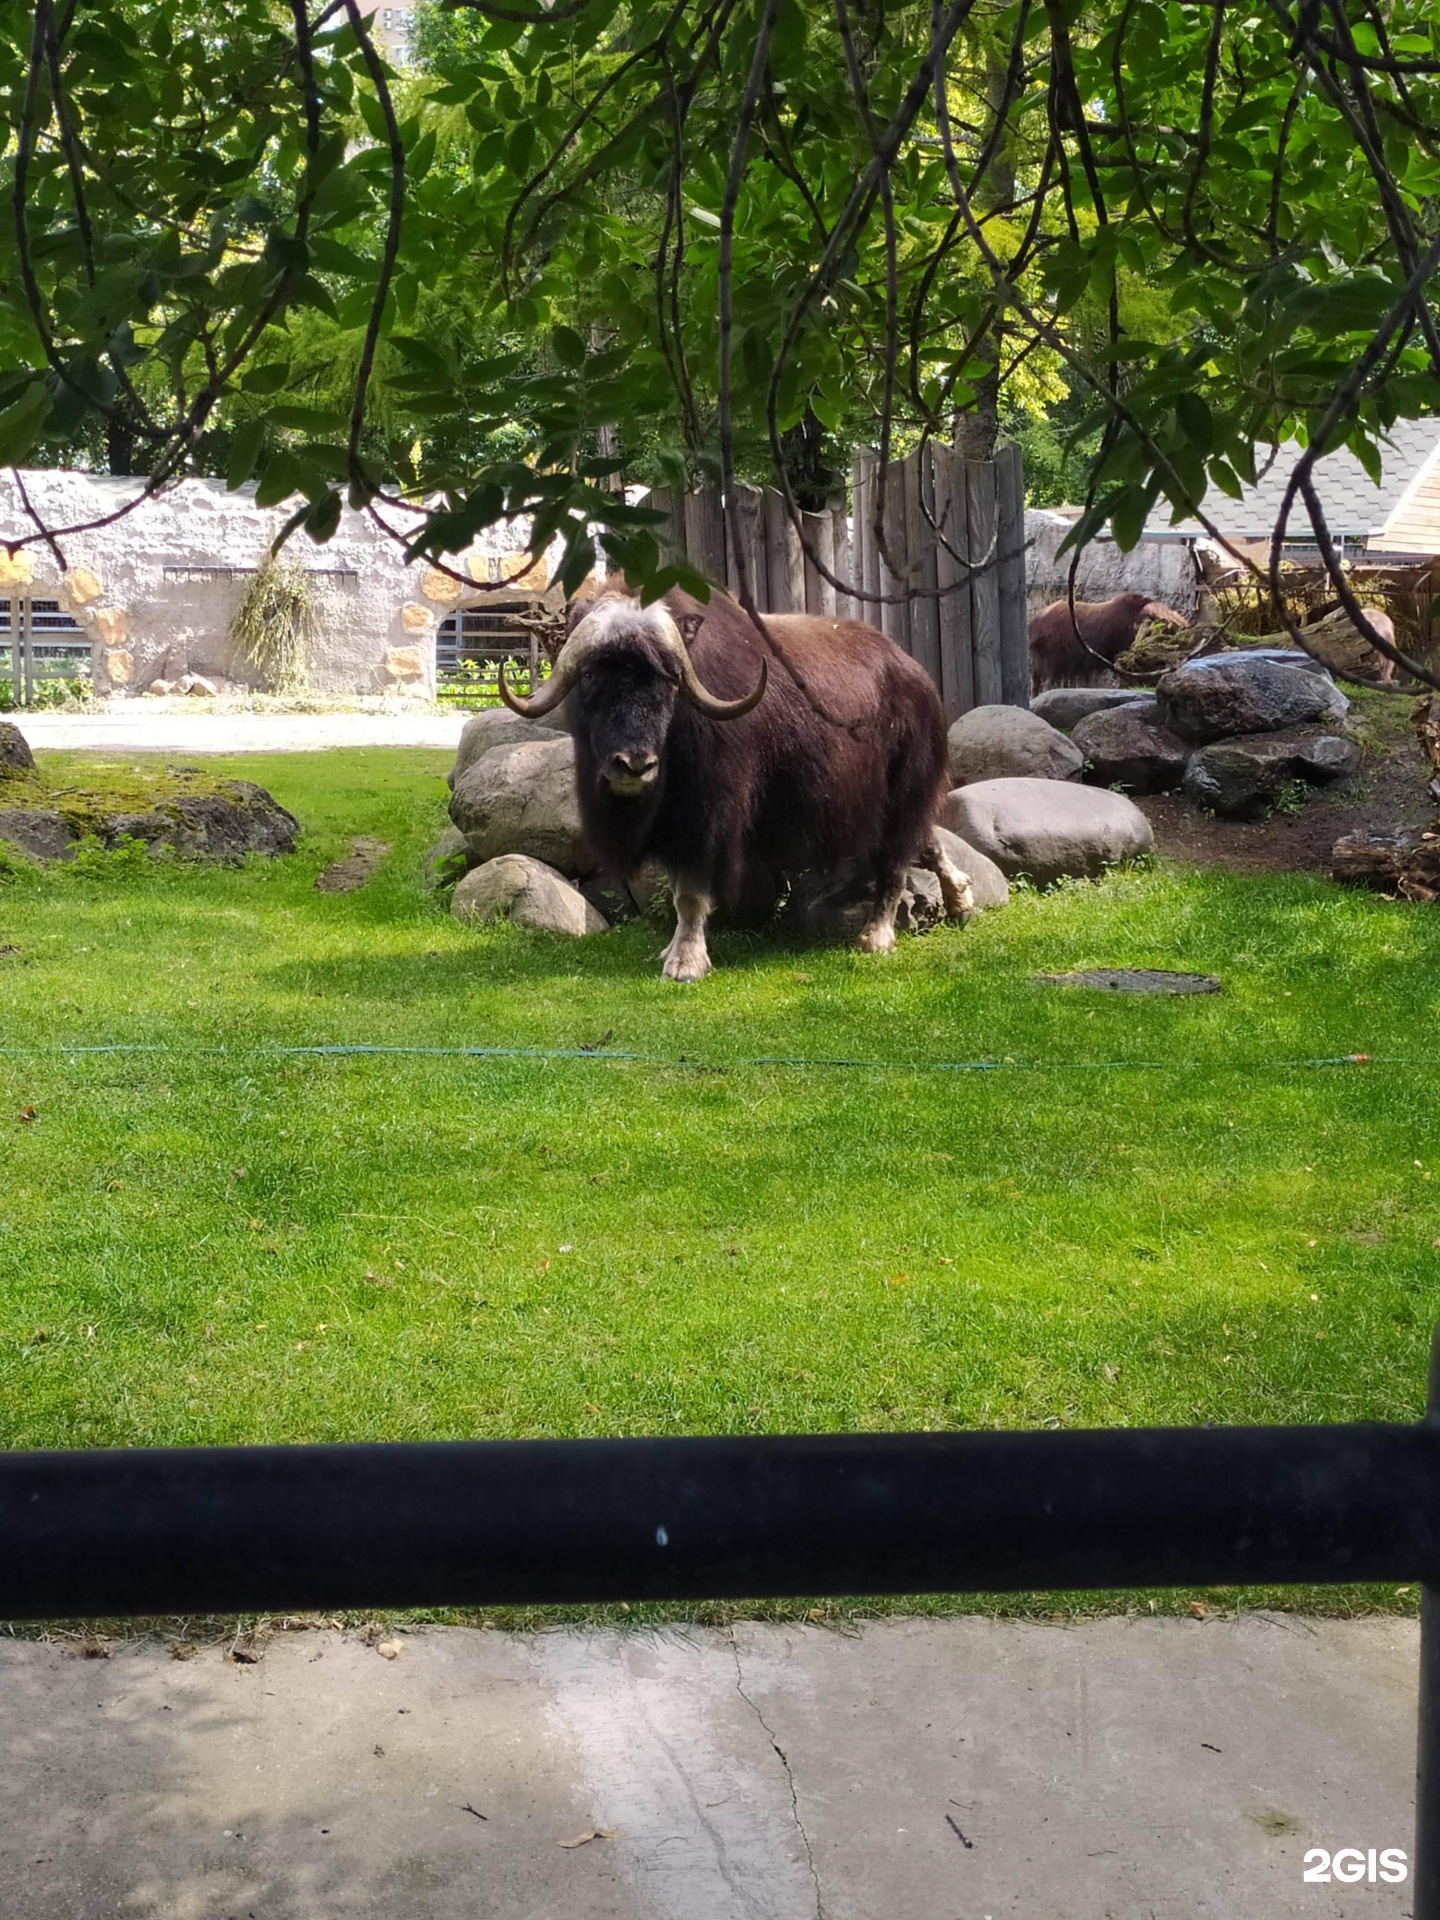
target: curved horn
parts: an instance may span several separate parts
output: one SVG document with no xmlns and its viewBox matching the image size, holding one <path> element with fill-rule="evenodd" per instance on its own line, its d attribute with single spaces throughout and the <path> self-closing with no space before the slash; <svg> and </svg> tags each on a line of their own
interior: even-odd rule
<svg viewBox="0 0 1440 1920">
<path fill-rule="evenodd" d="M 562 649 L 549 678 L 531 697 L 523 698 L 511 692 L 505 676 L 505 662 L 503 658 L 498 662 L 497 675 L 498 690 L 504 704 L 518 715 L 528 718 L 539 718 L 553 711 L 569 692 L 587 650 L 581 632 L 586 623 L 582 619 Z"/>
<path fill-rule="evenodd" d="M 681 690 L 694 706 L 708 717 L 718 720 L 736 719 L 750 712 L 764 696 L 768 680 L 768 662 L 761 656 L 759 678 L 751 692 L 732 700 L 724 700 L 710 693 L 699 679 L 683 638 L 673 619 L 662 609 L 656 609 L 659 617 L 656 623 L 676 661 L 680 676 Z"/>
</svg>

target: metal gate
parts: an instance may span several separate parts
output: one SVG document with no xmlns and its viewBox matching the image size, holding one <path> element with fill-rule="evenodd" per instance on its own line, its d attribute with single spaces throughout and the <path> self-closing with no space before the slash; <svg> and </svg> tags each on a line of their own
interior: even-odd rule
<svg viewBox="0 0 1440 1920">
<path fill-rule="evenodd" d="M 483 670 L 503 662 L 521 670 L 515 677 L 525 682 L 525 691 L 534 691 L 540 675 L 540 644 L 536 630 L 522 621 L 520 615 L 531 610 L 529 601 L 522 606 L 496 607 L 492 605 L 468 608 L 448 615 L 439 626 L 436 639 L 436 673 L 438 697 L 464 700 L 475 692 L 487 695 L 490 680 Z M 477 677 L 476 669 L 480 670 L 478 687 L 467 687 L 466 682 Z"/>
<path fill-rule="evenodd" d="M 58 600 L 18 594 L 0 598 L 0 687 L 7 681 L 14 706 L 35 705 L 37 690 L 47 682 L 89 676 L 91 651 L 89 639 L 70 614 L 62 609 Z"/>
</svg>

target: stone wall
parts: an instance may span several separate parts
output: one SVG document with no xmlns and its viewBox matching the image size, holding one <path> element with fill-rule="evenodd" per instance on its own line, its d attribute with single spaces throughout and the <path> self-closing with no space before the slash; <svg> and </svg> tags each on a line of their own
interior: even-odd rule
<svg viewBox="0 0 1440 1920">
<path fill-rule="evenodd" d="M 65 568 L 45 543 L 37 541 L 9 560 L 0 545 L 0 595 L 14 586 L 61 602 L 90 637 L 96 692 L 126 695 L 193 673 L 254 686 L 257 674 L 229 645 L 229 625 L 256 567 L 297 502 L 257 510 L 252 485 L 229 493 L 221 480 L 187 479 L 111 524 L 69 534 L 63 530 L 101 519 L 143 491 L 143 481 L 60 470 L 28 470 L 23 477 L 31 502 L 47 526 L 57 531 Z M 486 599 L 428 564 L 406 565 L 401 548 L 364 516 L 346 508 L 335 536 L 322 547 L 297 534 L 284 549 L 289 560 L 310 574 L 318 614 L 309 680 L 317 692 L 371 694 L 399 688 L 434 697 L 437 626 L 458 606 L 483 605 Z M 510 576 L 526 544 L 528 526 L 492 529 L 480 544 L 449 564 L 478 582 Z M 11 472 L 0 473 L 0 543 L 33 534 Z"/>
<path fill-rule="evenodd" d="M 1139 591 L 1189 617 L 1196 608 L 1197 580 L 1188 542 L 1143 540 L 1126 553 L 1107 535 L 1091 541 L 1081 554 L 1076 579 L 1076 599 L 1099 602 L 1125 592 Z M 1066 596 L 1073 553 L 1057 551 L 1070 530 L 1071 521 L 1058 513 L 1033 508 L 1025 513 L 1027 606 L 1029 615 Z"/>
</svg>

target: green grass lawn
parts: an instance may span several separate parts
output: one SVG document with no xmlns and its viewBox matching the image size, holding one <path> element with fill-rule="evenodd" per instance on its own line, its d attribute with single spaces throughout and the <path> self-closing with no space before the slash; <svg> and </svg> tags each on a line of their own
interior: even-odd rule
<svg viewBox="0 0 1440 1920">
<path fill-rule="evenodd" d="M 1250 878 L 1162 867 L 1037 896 L 879 959 L 721 934 L 715 975 L 689 989 L 659 979 L 660 928 L 642 924 L 582 942 L 460 928 L 423 887 L 420 856 L 444 823 L 442 754 L 377 750 L 235 761 L 305 822 L 298 855 L 229 872 L 114 856 L 0 883 L 0 1089 L 0 1443 L 8 1447 L 1413 1418 L 1420 1410 L 1428 1332 L 1440 1309 L 1440 1116 L 1436 1096 L 1440 916 L 1295 876 Z M 1040 987 L 1036 971 L 1122 963 L 1216 971 L 1225 993 L 1187 1000 L 1124 998 Z M 390 860 L 363 892 L 324 897 L 312 881 L 357 832 L 389 840 Z M 647 1058 L 455 1058 L 423 1049 L 588 1047 Z M 348 1044 L 420 1051 L 304 1057 L 283 1048 Z M 49 770 L 81 778 L 82 756 L 48 755 Z M 886 1066 L 754 1063 L 771 1056 Z M 1298 1064 L 1359 1052 L 1365 1065 Z"/>
</svg>

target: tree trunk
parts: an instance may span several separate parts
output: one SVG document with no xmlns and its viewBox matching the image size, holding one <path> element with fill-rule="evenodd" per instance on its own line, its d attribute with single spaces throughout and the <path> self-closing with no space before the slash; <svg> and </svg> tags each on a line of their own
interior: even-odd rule
<svg viewBox="0 0 1440 1920">
<path fill-rule="evenodd" d="M 955 439 L 956 450 L 964 459 L 993 460 L 999 429 L 1000 369 L 1004 337 L 1004 320 L 997 314 L 987 331 L 977 339 L 976 346 L 992 360 L 991 370 L 974 383 L 975 399 L 969 408 L 958 416 Z M 1012 206 L 1015 194 L 1015 173 L 1008 132 L 1001 137 L 974 195 L 974 203 L 981 214 L 1007 210 Z M 985 86 L 988 118 L 984 136 L 988 140 L 1001 114 L 1005 111 L 1007 64 L 992 40 L 985 51 Z"/>
</svg>

